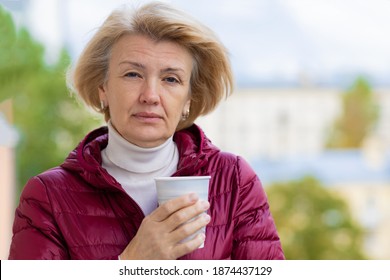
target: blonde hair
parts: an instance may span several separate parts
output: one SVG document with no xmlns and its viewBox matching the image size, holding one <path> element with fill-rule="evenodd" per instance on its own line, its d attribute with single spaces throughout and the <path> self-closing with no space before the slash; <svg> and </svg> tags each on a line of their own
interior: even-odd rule
<svg viewBox="0 0 390 280">
<path fill-rule="evenodd" d="M 174 42 L 186 48 L 193 57 L 194 63 L 191 78 L 190 92 L 191 96 L 191 106 L 188 118 L 180 121 L 177 130 L 191 126 L 198 116 L 211 112 L 223 98 L 231 94 L 233 86 L 233 77 L 229 59 L 225 48 L 211 30 L 188 15 L 166 4 L 155 2 L 151 2 L 137 9 L 130 9 L 126 7 L 116 10 L 110 15 L 89 42 L 80 56 L 73 69 L 68 72 L 68 86 L 81 97 L 87 105 L 99 112 L 104 113 L 106 122 L 110 118 L 109 110 L 101 108 L 98 89 L 106 80 L 109 64 L 111 49 L 121 36 L 127 34 L 138 34 L 145 35 L 157 41 L 166 40 Z"/>
</svg>

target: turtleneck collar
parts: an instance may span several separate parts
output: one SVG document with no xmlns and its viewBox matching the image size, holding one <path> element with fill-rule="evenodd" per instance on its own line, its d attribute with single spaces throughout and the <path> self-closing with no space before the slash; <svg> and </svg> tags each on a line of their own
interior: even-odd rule
<svg viewBox="0 0 390 280">
<path fill-rule="evenodd" d="M 108 144 L 106 148 L 106 155 L 110 161 L 119 167 L 130 172 L 139 173 L 148 173 L 157 171 L 165 167 L 171 163 L 177 153 L 177 149 L 172 137 L 167 140 L 166 142 L 159 146 L 151 148 L 142 148 L 129 142 L 120 135 L 112 125 L 110 121 L 108 123 Z"/>
</svg>

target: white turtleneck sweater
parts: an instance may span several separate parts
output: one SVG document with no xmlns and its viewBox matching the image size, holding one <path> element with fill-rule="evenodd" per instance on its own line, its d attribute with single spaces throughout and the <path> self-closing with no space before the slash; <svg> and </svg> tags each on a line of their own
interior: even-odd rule
<svg viewBox="0 0 390 280">
<path fill-rule="evenodd" d="M 142 148 L 130 143 L 120 135 L 109 121 L 108 124 L 109 133 L 107 147 L 102 152 L 102 165 L 122 186 L 129 196 L 133 198 L 138 204 L 146 216 L 157 208 L 157 195 L 154 178 L 164 176 L 170 176 L 177 170 L 177 166 L 179 159 L 178 149 L 172 137 L 160 146 L 152 148 Z"/>
</svg>

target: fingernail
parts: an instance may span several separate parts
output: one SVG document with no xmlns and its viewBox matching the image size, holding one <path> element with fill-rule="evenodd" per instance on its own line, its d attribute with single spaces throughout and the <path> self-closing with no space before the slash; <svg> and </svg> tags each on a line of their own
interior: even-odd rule
<svg viewBox="0 0 390 280">
<path fill-rule="evenodd" d="M 207 201 L 201 201 L 201 205 L 204 210 L 208 209 L 210 207 L 210 203 Z"/>
<path fill-rule="evenodd" d="M 193 202 L 197 200 L 198 200 L 198 195 L 195 193 L 191 193 L 189 196 L 190 201 Z"/>
<path fill-rule="evenodd" d="M 208 214 L 204 214 L 203 219 L 207 222 L 208 222 L 212 219 L 211 218 Z"/>
</svg>

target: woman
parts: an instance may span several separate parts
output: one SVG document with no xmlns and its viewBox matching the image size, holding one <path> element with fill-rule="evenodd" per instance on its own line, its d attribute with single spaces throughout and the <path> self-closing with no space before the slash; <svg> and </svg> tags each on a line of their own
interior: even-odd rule
<svg viewBox="0 0 390 280">
<path fill-rule="evenodd" d="M 211 111 L 223 97 L 230 94 L 233 82 L 229 61 L 224 48 L 210 30 L 181 12 L 161 3 L 151 3 L 132 11 L 124 9 L 113 12 L 93 37 L 81 55 L 70 77 L 74 89 L 88 105 L 104 114 L 108 125 L 91 132 L 68 157 L 62 165 L 30 179 L 24 189 L 16 212 L 13 230 L 14 234 L 9 259 L 283 259 L 284 257 L 265 194 L 255 173 L 242 158 L 222 152 L 209 141 L 199 127 L 193 123 L 196 118 Z M 162 176 L 193 176 L 210 175 L 209 202 L 201 201 L 192 193 L 158 206 L 154 178 Z M 189 241 L 180 242 L 207 224 L 207 236 L 199 234 Z M 198 248 L 204 241 L 204 248 Z"/>
</svg>

